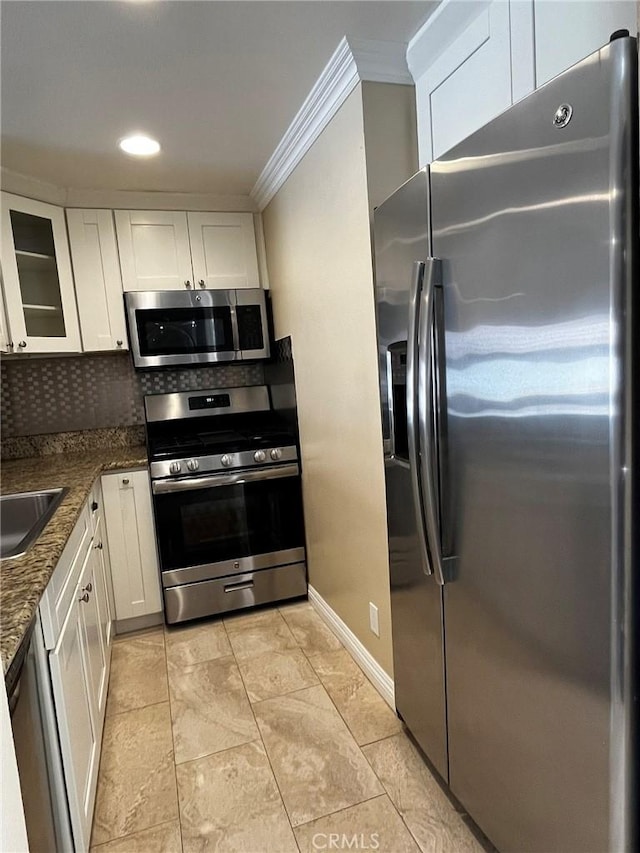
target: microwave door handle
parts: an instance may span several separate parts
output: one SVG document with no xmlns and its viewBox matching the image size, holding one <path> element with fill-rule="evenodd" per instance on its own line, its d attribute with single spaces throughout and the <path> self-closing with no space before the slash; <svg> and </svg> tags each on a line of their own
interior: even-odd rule
<svg viewBox="0 0 640 853">
<path fill-rule="evenodd" d="M 233 348 L 236 358 L 241 358 L 242 354 L 240 351 L 240 331 L 238 328 L 238 313 L 236 310 L 236 306 L 238 303 L 235 290 L 229 294 L 229 311 L 231 311 L 231 335 L 233 339 Z"/>
<path fill-rule="evenodd" d="M 424 574 L 433 574 L 428 552 L 423 499 L 420 485 L 418 420 L 416 411 L 418 386 L 417 375 L 419 368 L 418 336 L 417 331 L 420 300 L 425 270 L 425 262 L 416 262 L 414 265 L 409 298 L 409 306 L 406 375 L 406 398 L 408 451 L 414 513 Z"/>
</svg>

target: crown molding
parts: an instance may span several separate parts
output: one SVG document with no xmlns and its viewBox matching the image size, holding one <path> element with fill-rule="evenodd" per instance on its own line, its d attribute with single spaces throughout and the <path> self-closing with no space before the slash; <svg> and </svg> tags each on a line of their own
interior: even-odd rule
<svg viewBox="0 0 640 853">
<path fill-rule="evenodd" d="M 113 209 L 199 211 L 242 212 L 257 213 L 256 202 L 249 195 L 231 195 L 207 193 L 186 193 L 172 192 L 66 188 L 2 167 L 0 171 L 0 185 L 3 191 L 68 208 L 99 208 Z"/>
<path fill-rule="evenodd" d="M 61 206 L 66 204 L 67 193 L 65 189 L 52 183 L 41 180 L 9 169 L 5 167 L 0 167 L 0 186 L 3 191 L 40 201 Z"/>
<path fill-rule="evenodd" d="M 345 36 L 341 41 L 257 179 L 251 194 L 261 212 L 265 208 L 337 112 L 348 96 L 360 82 L 367 81 L 408 85 L 414 85 L 406 61 L 406 44 L 369 40 Z"/>
<path fill-rule="evenodd" d="M 184 193 L 180 192 L 80 189 L 69 188 L 66 193 L 65 207 L 123 209 L 143 210 L 148 209 L 157 210 L 243 212 L 258 212 L 254 199 L 247 195 L 231 195 L 207 193 Z"/>
</svg>

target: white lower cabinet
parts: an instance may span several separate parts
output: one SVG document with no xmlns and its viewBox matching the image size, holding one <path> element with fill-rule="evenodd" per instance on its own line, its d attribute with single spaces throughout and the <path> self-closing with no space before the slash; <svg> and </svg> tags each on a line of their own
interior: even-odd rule
<svg viewBox="0 0 640 853">
<path fill-rule="evenodd" d="M 110 566 L 109 555 L 104 528 L 104 520 L 101 515 L 97 522 L 96 532 L 94 538 L 94 554 L 95 564 L 94 569 L 100 609 L 100 625 L 104 645 L 108 647 L 111 645 L 113 633 L 113 622 L 112 593 L 110 593 Z"/>
<path fill-rule="evenodd" d="M 77 851 L 88 850 L 96 789 L 104 711 L 104 700 L 100 709 L 102 693 L 106 697 L 106 656 L 109 650 L 104 648 L 99 628 L 99 613 L 98 594 L 95 588 L 93 549 L 88 549 L 74 597 L 56 645 L 49 655 L 53 691 L 74 842 Z"/>
<path fill-rule="evenodd" d="M 48 650 L 53 696 L 75 851 L 88 850 L 90 838 L 108 686 L 112 632 L 112 621 L 103 551 L 100 547 L 103 521 L 94 509 L 96 488 L 83 509 L 39 605 L 45 645 Z"/>
<path fill-rule="evenodd" d="M 119 620 L 161 612 L 162 607 L 152 514 L 149 477 L 146 469 L 108 474 L 94 485 L 43 595 L 39 608 L 45 647 L 48 653 L 53 697 L 75 852 L 89 849 L 107 698 L 114 617 Z M 110 552 L 113 556 L 113 573 L 110 565 Z"/>
<path fill-rule="evenodd" d="M 93 545 L 89 554 L 86 568 L 80 588 L 79 600 L 85 637 L 88 662 L 89 686 L 93 717 L 101 724 L 104 717 L 108 684 L 107 650 L 104 641 L 104 621 L 107 602 L 104 581 L 101 577 L 102 568 Z"/>
<path fill-rule="evenodd" d="M 102 475 L 102 486 L 108 546 L 110 558 L 116 621 L 121 621 L 162 612 L 162 602 L 152 509 L 150 484 L 148 469 Z"/>
<path fill-rule="evenodd" d="M 69 807 L 75 846 L 77 850 L 88 850 L 99 757 L 97 736 L 92 717 L 85 633 L 80 605 L 76 600 L 70 610 L 57 646 L 49 657 L 54 697 Z"/>
</svg>

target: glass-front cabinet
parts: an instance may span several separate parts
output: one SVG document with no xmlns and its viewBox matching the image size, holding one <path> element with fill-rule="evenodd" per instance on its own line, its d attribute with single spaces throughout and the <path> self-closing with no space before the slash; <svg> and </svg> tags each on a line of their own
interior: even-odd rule
<svg viewBox="0 0 640 853">
<path fill-rule="evenodd" d="M 4 296 L 8 329 L 8 351 L 15 353 L 80 352 L 81 346 L 77 311 L 63 208 L 2 192 L 2 264 Z"/>
</svg>

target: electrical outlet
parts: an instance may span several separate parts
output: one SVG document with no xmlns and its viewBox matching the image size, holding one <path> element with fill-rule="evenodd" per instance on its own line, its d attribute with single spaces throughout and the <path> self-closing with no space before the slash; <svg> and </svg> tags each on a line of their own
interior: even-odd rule
<svg viewBox="0 0 640 853">
<path fill-rule="evenodd" d="M 376 636 L 380 636 L 379 630 L 379 626 L 378 609 L 374 604 L 370 602 L 369 605 L 369 613 L 370 629 Z"/>
</svg>

